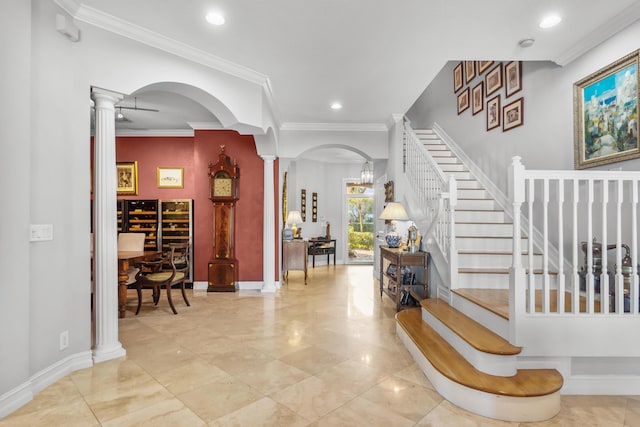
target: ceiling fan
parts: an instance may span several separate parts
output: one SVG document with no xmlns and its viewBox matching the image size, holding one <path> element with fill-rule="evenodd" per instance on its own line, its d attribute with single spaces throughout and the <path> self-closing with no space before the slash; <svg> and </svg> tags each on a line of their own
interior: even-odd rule
<svg viewBox="0 0 640 427">
<path fill-rule="evenodd" d="M 115 108 L 117 110 L 115 116 L 115 120 L 119 122 L 131 122 L 131 120 L 126 117 L 122 112 L 123 109 L 128 110 L 144 111 L 155 112 L 159 112 L 159 110 L 157 109 L 138 107 L 137 104 L 137 97 L 134 97 L 134 106 L 128 106 L 116 105 Z"/>
</svg>

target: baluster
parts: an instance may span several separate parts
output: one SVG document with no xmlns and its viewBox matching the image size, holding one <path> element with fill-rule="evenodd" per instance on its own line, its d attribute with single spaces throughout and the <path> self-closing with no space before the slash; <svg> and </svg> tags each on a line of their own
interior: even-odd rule
<svg viewBox="0 0 640 427">
<path fill-rule="evenodd" d="M 564 313 L 565 295 L 564 255 L 564 233 L 563 214 L 564 192 L 564 181 L 561 177 L 558 181 L 558 260 L 558 274 L 557 278 L 558 283 L 557 306 L 557 313 Z"/>
<path fill-rule="evenodd" d="M 525 274 L 527 274 L 528 280 L 529 308 L 529 313 L 535 313 L 536 302 L 535 293 L 535 279 L 532 268 L 533 238 L 533 206 L 535 199 L 534 179 L 530 177 L 527 181 L 528 185 L 528 219 L 527 242 L 527 250 L 529 255 L 528 262 L 528 266 L 525 270 Z M 521 236 L 517 236 L 517 240 L 521 240 Z"/>
<path fill-rule="evenodd" d="M 543 313 L 549 313 L 550 309 L 550 288 L 548 266 L 549 236 L 548 223 L 549 188 L 549 180 L 545 177 L 543 181 L 543 252 L 542 271 L 543 275 L 542 304 L 542 309 Z M 530 254 L 531 263 L 530 264 L 530 274 L 535 275 L 533 260 L 533 255 Z M 531 242 L 530 246 L 533 247 L 533 243 Z"/>
<path fill-rule="evenodd" d="M 572 312 L 575 314 L 579 313 L 580 292 L 579 285 L 580 280 L 578 271 L 579 259 L 578 251 L 579 247 L 578 236 L 578 215 L 579 193 L 579 179 L 573 179 L 573 207 L 572 230 L 572 299 Z"/>
<path fill-rule="evenodd" d="M 617 198 L 616 215 L 617 219 L 616 232 L 616 264 L 615 287 L 615 293 L 616 307 L 620 307 L 618 313 L 624 313 L 624 294 L 623 290 L 624 286 L 622 271 L 622 205 L 624 197 L 623 188 L 623 183 L 622 179 L 617 179 Z"/>
<path fill-rule="evenodd" d="M 633 180 L 631 184 L 632 189 L 631 204 L 632 234 L 631 250 L 632 268 L 632 276 L 630 282 L 630 301 L 631 313 L 638 314 L 639 308 L 639 288 L 640 282 L 638 274 L 638 218 L 637 214 L 638 196 L 638 180 Z"/>
<path fill-rule="evenodd" d="M 587 222 L 587 266 L 586 283 L 587 305 L 587 313 L 594 314 L 594 287 L 593 264 L 593 233 L 592 226 L 593 218 L 592 208 L 594 199 L 593 192 L 593 182 L 590 178 L 588 181 Z"/>
<path fill-rule="evenodd" d="M 607 230 L 608 226 L 607 215 L 607 209 L 609 198 L 609 184 L 607 180 L 602 180 L 602 258 L 602 271 L 600 277 L 600 292 L 601 312 L 606 314 L 610 311 L 608 295 L 609 297 L 608 266 L 608 258 L 607 254 L 608 239 Z M 615 306 L 613 311 L 617 311 Z"/>
<path fill-rule="evenodd" d="M 638 314 L 638 299 L 640 298 L 638 286 L 640 281 L 638 277 L 638 196 L 638 181 L 634 179 L 631 183 L 631 253 L 628 255 L 631 256 L 631 279 L 629 285 L 631 289 L 629 289 L 629 298 L 631 298 L 630 311 L 634 314 Z"/>
</svg>

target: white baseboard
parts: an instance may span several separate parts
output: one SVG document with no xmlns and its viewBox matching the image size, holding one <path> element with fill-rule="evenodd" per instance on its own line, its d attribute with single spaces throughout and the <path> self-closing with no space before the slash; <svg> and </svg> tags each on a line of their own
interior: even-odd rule
<svg viewBox="0 0 640 427">
<path fill-rule="evenodd" d="M 29 380 L 0 396 L 0 419 L 10 414 L 32 400 L 34 395 L 62 378 L 72 372 L 78 370 L 93 366 L 92 351 L 86 351 L 71 355 L 32 375 Z"/>
<path fill-rule="evenodd" d="M 561 390 L 561 394 L 572 395 L 640 395 L 640 376 L 628 375 L 575 375 L 564 378 L 564 384 Z"/>
<path fill-rule="evenodd" d="M 237 290 L 262 290 L 264 283 L 263 281 L 238 281 L 237 284 Z M 193 281 L 193 290 L 208 290 L 208 282 L 204 281 Z M 281 285 L 282 284 L 278 281 L 275 282 L 276 289 L 280 289 Z"/>
</svg>

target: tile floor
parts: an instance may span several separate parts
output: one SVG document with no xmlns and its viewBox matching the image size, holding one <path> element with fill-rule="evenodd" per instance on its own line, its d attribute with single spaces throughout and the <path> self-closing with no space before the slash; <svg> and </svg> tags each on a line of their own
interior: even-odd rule
<svg viewBox="0 0 640 427">
<path fill-rule="evenodd" d="M 34 400 L 0 422 L 0 426 L 321 426 L 515 426 L 519 424 L 496 421 L 470 414 L 443 400 L 424 376 L 395 335 L 394 306 L 386 295 L 380 300 L 370 266 L 338 266 L 318 266 L 310 271 L 308 286 L 303 285 L 302 273 L 290 272 L 289 283 L 274 295 L 263 295 L 258 292 L 219 293 L 189 292 L 192 306 L 186 308 L 179 294 L 175 294 L 179 315 L 171 315 L 164 293 L 158 308 L 152 306 L 149 294 L 140 316 L 134 316 L 135 294 L 130 294 L 127 318 L 119 320 L 121 341 L 127 351 L 126 358 L 105 362 L 71 374 L 36 395 Z M 640 426 L 640 397 L 584 396 L 562 396 L 562 412 L 552 420 L 526 426 Z"/>
</svg>

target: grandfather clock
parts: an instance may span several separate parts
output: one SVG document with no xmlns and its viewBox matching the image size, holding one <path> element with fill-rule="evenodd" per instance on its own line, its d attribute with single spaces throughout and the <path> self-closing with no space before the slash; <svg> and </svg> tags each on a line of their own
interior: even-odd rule
<svg viewBox="0 0 640 427">
<path fill-rule="evenodd" d="M 238 199 L 238 189 L 239 169 L 236 161 L 232 164 L 229 157 L 225 153 L 225 146 L 221 145 L 217 164 L 209 164 L 210 199 L 213 204 L 213 228 L 214 232 L 213 247 L 213 258 L 208 265 L 208 292 L 222 291 L 231 292 L 236 291 L 237 271 L 237 262 L 235 258 L 234 245 L 235 205 Z"/>
</svg>

